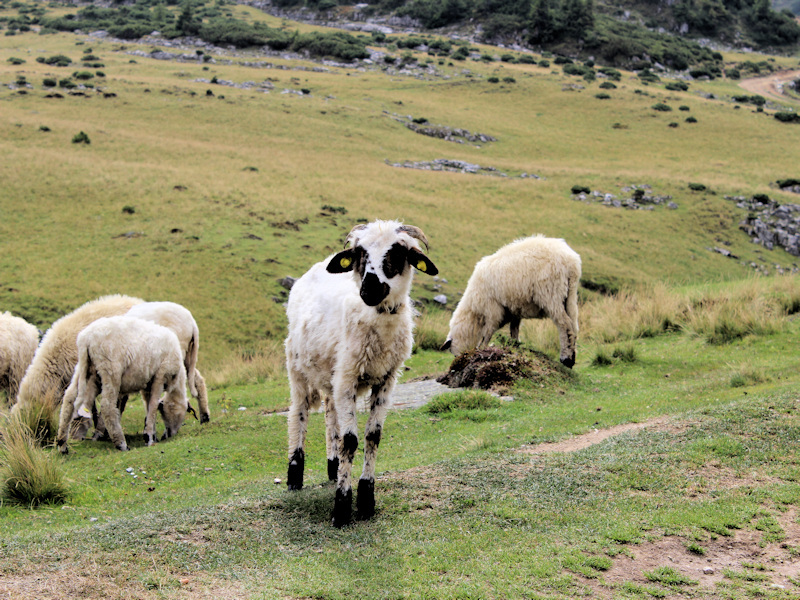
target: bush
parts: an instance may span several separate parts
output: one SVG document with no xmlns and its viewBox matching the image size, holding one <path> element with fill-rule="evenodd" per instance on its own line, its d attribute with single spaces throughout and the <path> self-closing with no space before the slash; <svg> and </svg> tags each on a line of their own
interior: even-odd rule
<svg viewBox="0 0 800 600">
<path fill-rule="evenodd" d="M 651 107 L 654 110 L 662 112 L 667 112 L 672 111 L 672 109 L 669 105 L 662 103 L 657 103 Z"/>
<path fill-rule="evenodd" d="M 83 143 L 87 145 L 91 143 L 89 137 L 85 132 L 81 131 L 72 138 L 72 143 L 75 144 Z"/>
<path fill-rule="evenodd" d="M 800 122 L 800 114 L 795 113 L 791 112 L 776 112 L 773 117 L 782 122 L 789 123 L 795 123 Z"/>
<path fill-rule="evenodd" d="M 490 83 L 499 83 L 499 78 L 494 76 L 492 76 L 487 79 L 487 81 Z"/>
<path fill-rule="evenodd" d="M 86 71 L 77 71 L 73 73 L 73 77 L 76 79 L 81 80 L 89 80 L 93 78 L 94 78 L 94 74 L 90 72 Z"/>
<path fill-rule="evenodd" d="M 800 186 L 800 179 L 796 178 L 788 178 L 786 179 L 780 179 L 776 182 L 779 188 L 785 188 L 789 187 Z"/>
<path fill-rule="evenodd" d="M 503 78 L 503 82 L 506 83 L 511 84 L 516 83 L 516 79 L 513 77 L 508 76 Z"/>
<path fill-rule="evenodd" d="M 612 97 L 608 94 L 602 92 L 595 95 L 595 98 L 603 100 L 608 99 L 609 99 Z"/>
<path fill-rule="evenodd" d="M 602 83 L 598 86 L 602 89 L 617 89 L 617 86 L 613 83 L 609 81 L 606 81 Z"/>
<path fill-rule="evenodd" d="M 701 183 L 691 183 L 691 181 L 688 185 L 689 189 L 693 191 L 705 191 L 707 188 L 707 186 Z"/>
<path fill-rule="evenodd" d="M 64 67 L 68 66 L 73 62 L 70 58 L 64 55 L 55 55 L 50 57 L 37 57 L 36 61 L 41 63 L 55 66 L 60 67 Z"/>
<path fill-rule="evenodd" d="M 591 189 L 589 187 L 580 185 L 573 185 L 571 189 L 572 194 L 576 195 L 579 194 L 584 193 L 588 194 L 591 193 Z"/>
<path fill-rule="evenodd" d="M 536 60 L 531 56 L 527 54 L 523 54 L 518 58 L 518 62 L 521 64 L 536 64 Z"/>
<path fill-rule="evenodd" d="M 24 59 L 13 57 L 11 57 L 7 59 L 7 63 L 8 62 L 13 65 L 20 65 L 25 63 L 26 62 Z"/>
<path fill-rule="evenodd" d="M 680 81 L 678 82 L 671 82 L 666 84 L 665 87 L 666 90 L 675 91 L 688 91 L 689 87 L 689 84 L 685 82 Z"/>
<path fill-rule="evenodd" d="M 690 111 L 690 107 L 685 105 L 681 105 L 680 107 L 679 105 L 679 110 L 682 111 L 687 112 L 685 111 Z"/>
<path fill-rule="evenodd" d="M 698 122 L 696 118 L 692 116 L 686 118 L 685 122 L 688 123 L 696 123 Z"/>
</svg>

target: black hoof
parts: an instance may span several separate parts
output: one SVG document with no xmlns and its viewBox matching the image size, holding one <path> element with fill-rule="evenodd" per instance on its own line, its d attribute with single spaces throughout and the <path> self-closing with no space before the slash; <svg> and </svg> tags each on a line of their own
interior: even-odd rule
<svg viewBox="0 0 800 600">
<path fill-rule="evenodd" d="M 346 494 L 337 488 L 332 518 L 332 524 L 334 527 L 341 528 L 352 523 L 352 488 Z"/>
<path fill-rule="evenodd" d="M 289 463 L 287 475 L 287 486 L 288 490 L 300 490 L 303 486 L 304 460 L 304 451 L 301 449 L 296 449 Z"/>
<path fill-rule="evenodd" d="M 202 413 L 200 419 L 200 423 L 202 424 L 206 423 L 210 421 L 210 415 L 205 413 Z"/>
<path fill-rule="evenodd" d="M 337 457 L 333 459 L 328 459 L 327 467 L 328 477 L 329 481 L 336 481 L 338 476 L 338 471 L 339 461 Z"/>
<path fill-rule="evenodd" d="M 364 520 L 372 518 L 375 512 L 374 480 L 359 480 L 357 498 L 357 519 Z"/>
<path fill-rule="evenodd" d="M 572 356 L 565 358 L 561 358 L 560 361 L 564 366 L 571 369 L 574 366 L 575 362 L 575 355 L 573 354 Z"/>
</svg>

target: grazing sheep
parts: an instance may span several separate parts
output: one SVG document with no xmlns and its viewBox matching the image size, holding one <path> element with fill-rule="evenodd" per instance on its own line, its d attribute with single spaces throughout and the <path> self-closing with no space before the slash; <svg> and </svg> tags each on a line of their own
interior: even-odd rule
<svg viewBox="0 0 800 600">
<path fill-rule="evenodd" d="M 441 349 L 449 349 L 456 355 L 473 348 L 486 346 L 495 332 L 509 322 L 512 339 L 518 339 L 521 319 L 549 317 L 558 327 L 560 342 L 560 361 L 570 369 L 575 363 L 578 328 L 577 290 L 581 273 L 581 258 L 562 240 L 537 235 L 512 242 L 491 255 L 483 258 L 476 264 L 463 296 L 452 316 L 447 340 Z"/>
<path fill-rule="evenodd" d="M 116 316 L 96 320 L 81 331 L 77 339 L 78 361 L 61 407 L 57 444 L 62 453 L 68 452 L 67 442 L 71 420 L 80 409 L 93 405 L 97 394 L 101 393 L 101 414 L 112 441 L 120 451 L 128 449 L 120 421 L 118 397 L 141 391 L 147 409 L 144 432 L 145 443 L 149 446 L 155 443 L 155 412 L 159 409 L 164 419 L 166 428 L 163 439 L 176 435 L 182 424 L 189 405 L 186 396 L 186 377 L 181 346 L 176 335 L 169 329 L 151 322 L 127 316 Z M 158 402 L 162 393 L 166 393 L 162 403 Z"/>
<path fill-rule="evenodd" d="M 38 400 L 42 401 L 47 400 L 57 406 L 70 382 L 77 360 L 77 349 L 76 340 L 79 333 L 88 325 L 99 318 L 124 314 L 133 306 L 144 301 L 140 299 L 119 295 L 109 295 L 87 303 L 57 320 L 45 334 L 20 385 L 16 410 L 21 406 Z"/>
<path fill-rule="evenodd" d="M 427 239 L 420 229 L 393 221 L 377 221 L 354 227 L 347 238 L 349 248 L 314 265 L 292 286 L 288 301 L 288 336 L 285 343 L 291 398 L 288 420 L 289 445 L 288 490 L 302 489 L 305 454 L 304 448 L 310 409 L 325 401 L 326 442 L 328 450 L 328 476 L 337 481 L 332 525 L 341 527 L 351 522 L 352 502 L 351 468 L 358 444 L 356 398 L 369 392 L 370 415 L 366 424 L 364 468 L 358 485 L 357 518 L 370 518 L 374 513 L 374 489 L 375 461 L 383 424 L 399 370 L 412 350 L 413 309 L 409 295 L 414 268 L 433 276 L 439 271 L 420 249 L 420 241 L 427 246 Z"/>
<path fill-rule="evenodd" d="M 39 332 L 37 328 L 23 319 L 15 316 L 8 312 L 2 312 L 0 316 L 0 390 L 6 390 L 7 400 L 12 403 L 16 401 L 19 385 L 27 368 L 32 360 L 39 342 Z"/>
<path fill-rule="evenodd" d="M 198 399 L 201 423 L 209 422 L 210 418 L 207 390 L 204 379 L 196 368 L 199 348 L 199 329 L 190 311 L 181 305 L 171 302 L 147 302 L 134 306 L 125 315 L 157 323 L 173 331 L 178 337 L 184 356 L 184 361 L 189 389 L 193 397 Z"/>
</svg>

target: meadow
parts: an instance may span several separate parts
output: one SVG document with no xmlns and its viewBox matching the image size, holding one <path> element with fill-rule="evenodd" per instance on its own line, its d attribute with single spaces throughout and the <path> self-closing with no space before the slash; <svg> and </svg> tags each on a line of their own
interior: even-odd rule
<svg viewBox="0 0 800 600">
<path fill-rule="evenodd" d="M 211 384 L 211 423 L 187 422 L 176 438 L 149 448 L 132 432 L 128 454 L 85 440 L 58 463 L 70 486 L 66 504 L 29 507 L 1 501 L 0 590 L 5 598 L 228 598 L 708 598 L 797 598 L 800 543 L 798 467 L 798 285 L 794 256 L 753 244 L 738 226 L 747 213 L 726 197 L 765 194 L 783 204 L 798 198 L 773 186 L 777 179 L 800 176 L 800 127 L 773 119 L 774 111 L 797 109 L 790 99 L 758 109 L 731 100 L 743 91 L 735 80 L 692 81 L 688 91 L 673 91 L 624 71 L 614 90 L 563 73 L 560 67 L 481 60 L 452 61 L 416 52 L 417 67 L 402 69 L 378 61 L 354 67 L 249 51 L 178 49 L 151 40 L 142 45 L 84 35 L 23 33 L 0 37 L 0 306 L 46 329 L 55 319 L 99 295 L 117 293 L 182 303 L 192 311 L 201 330 L 200 368 Z M 503 401 L 482 393 L 465 406 L 462 392 L 442 396 L 437 413 L 424 408 L 390 413 L 378 462 L 377 517 L 340 531 L 329 526 L 333 489 L 326 481 L 322 415 L 311 420 L 304 492 L 285 492 L 286 422 L 288 387 L 282 365 L 286 289 L 280 285 L 339 248 L 353 224 L 377 218 L 399 219 L 425 230 L 441 279 L 418 278 L 413 295 L 421 304 L 416 348 L 402 381 L 446 372 L 452 356 L 436 351 L 475 261 L 512 239 L 537 232 L 564 239 L 582 256 L 581 325 L 576 368 L 542 380 L 520 381 Z M 573 199 L 575 184 L 622 197 L 622 187 L 647 185 L 676 202 L 676 209 L 626 210 Z M 537 446 L 628 423 L 651 424 L 574 452 L 539 453 Z M 414 119 L 492 136 L 496 142 L 459 144 L 416 134 L 404 125 Z M 394 167 L 390 164 L 441 158 L 493 167 L 507 177 Z M 74 76 L 87 53 L 104 63 L 79 96 L 42 83 Z M 546 322 L 525 325 L 522 342 L 557 359 L 554 326 Z M 125 433 L 138 431 L 143 412 L 134 400 L 124 415 Z M 299 27 L 239 6 L 240 13 L 276 26 Z M 187 61 L 153 59 L 154 49 L 197 56 Z M 798 57 L 762 57 L 783 68 L 798 68 Z M 36 62 L 57 54 L 73 59 L 67 68 Z M 754 57 L 726 53 L 731 65 Z M 440 292 L 449 298 L 444 308 L 431 301 Z M 478 53 L 500 55 L 500 49 L 477 47 Z M 686 561 L 711 565 L 712 575 Z M 81 131 L 91 143 L 72 142 Z M 724 246 L 736 259 L 712 250 Z"/>
</svg>

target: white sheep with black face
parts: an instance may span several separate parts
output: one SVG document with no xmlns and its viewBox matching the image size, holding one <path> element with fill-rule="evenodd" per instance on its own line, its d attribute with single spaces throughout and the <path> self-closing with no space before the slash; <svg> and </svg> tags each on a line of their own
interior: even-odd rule
<svg viewBox="0 0 800 600">
<path fill-rule="evenodd" d="M 486 346 L 497 330 L 509 322 L 511 338 L 518 339 L 521 319 L 549 317 L 558 327 L 560 342 L 560 362 L 570 368 L 575 364 L 578 327 L 578 308 L 577 295 L 581 271 L 581 258 L 564 240 L 535 235 L 509 243 L 493 254 L 482 258 L 476 265 L 461 299 L 451 318 L 449 336 L 441 349 L 449 349 L 456 355 L 473 348 Z"/>
<path fill-rule="evenodd" d="M 332 524 L 341 527 L 351 522 L 352 504 L 351 468 L 358 444 L 356 399 L 367 394 L 370 411 L 365 433 L 365 461 L 357 492 L 357 517 L 365 520 L 374 514 L 375 459 L 383 425 L 399 370 L 411 353 L 413 341 L 413 311 L 409 294 L 415 269 L 432 276 L 439 271 L 421 249 L 420 242 L 427 247 L 427 239 L 421 229 L 394 221 L 376 221 L 354 227 L 346 239 L 349 248 L 316 264 L 294 283 L 288 299 L 288 336 L 285 343 L 289 379 L 291 387 L 291 404 L 288 418 L 289 446 L 288 490 L 302 489 L 305 454 L 304 447 L 310 409 L 317 407 L 324 399 L 329 478 L 337 482 Z"/>
<path fill-rule="evenodd" d="M 71 382 L 64 395 L 61 409 L 57 445 L 61 453 L 66 453 L 70 426 L 80 409 L 93 406 L 97 395 L 101 394 L 100 412 L 112 441 L 119 450 L 128 449 L 120 421 L 119 397 L 141 391 L 147 408 L 144 432 L 145 442 L 148 446 L 156 443 L 155 426 L 155 412 L 160 411 L 166 424 L 163 439 L 176 435 L 183 422 L 188 408 L 186 393 L 186 377 L 181 346 L 175 333 L 169 329 L 149 321 L 126 316 L 98 318 L 82 330 L 76 339 L 78 359 Z"/>
</svg>

